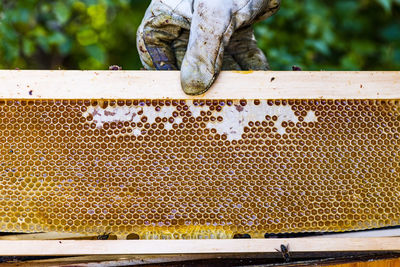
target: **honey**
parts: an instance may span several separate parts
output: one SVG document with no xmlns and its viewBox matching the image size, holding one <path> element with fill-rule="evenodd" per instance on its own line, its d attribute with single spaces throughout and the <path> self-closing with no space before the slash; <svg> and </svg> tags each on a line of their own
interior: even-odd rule
<svg viewBox="0 0 400 267">
<path fill-rule="evenodd" d="M 282 233 L 344 231 L 400 225 L 400 100 L 245 100 L 241 99 L 207 100 L 139 100 L 0 100 L 0 230 L 10 232 L 43 232 L 52 231 L 102 234 L 107 231 L 120 236 L 136 235 L 143 239 L 231 238 L 236 234 L 248 234 L 252 237 L 262 237 L 267 233 Z"/>
</svg>

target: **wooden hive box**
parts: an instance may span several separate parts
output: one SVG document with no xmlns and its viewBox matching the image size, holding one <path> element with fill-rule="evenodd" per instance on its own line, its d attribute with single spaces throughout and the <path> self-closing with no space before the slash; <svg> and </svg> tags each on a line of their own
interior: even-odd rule
<svg viewBox="0 0 400 267">
<path fill-rule="evenodd" d="M 13 255 L 137 254 L 271 252 L 288 240 L 262 239 L 265 234 L 319 232 L 338 232 L 396 226 L 400 224 L 400 72 L 223 72 L 215 85 L 207 94 L 196 97 L 185 96 L 179 86 L 179 72 L 117 71 L 0 71 L 0 229 L 5 232 L 55 232 L 88 235 L 111 233 L 121 239 L 131 236 L 149 240 L 127 241 L 0 241 L 0 254 Z M 326 239 L 290 240 L 291 251 L 306 251 L 399 250 L 399 239 L 391 237 L 366 242 L 362 239 L 345 239 L 329 243 Z M 237 234 L 252 236 L 250 240 L 230 240 Z"/>
</svg>

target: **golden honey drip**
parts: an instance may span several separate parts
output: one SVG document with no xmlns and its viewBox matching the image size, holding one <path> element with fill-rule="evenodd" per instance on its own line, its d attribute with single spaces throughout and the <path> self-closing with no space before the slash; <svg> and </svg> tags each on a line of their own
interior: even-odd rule
<svg viewBox="0 0 400 267">
<path fill-rule="evenodd" d="M 10 232 L 28 232 L 53 231 L 90 233 L 137 234 L 143 239 L 170 238 L 230 238 L 237 233 L 246 233 L 254 237 L 263 237 L 265 233 L 282 233 L 355 230 L 400 225 L 400 102 L 395 100 L 98 100 L 4 100 L 0 102 L 0 230 Z"/>
</svg>

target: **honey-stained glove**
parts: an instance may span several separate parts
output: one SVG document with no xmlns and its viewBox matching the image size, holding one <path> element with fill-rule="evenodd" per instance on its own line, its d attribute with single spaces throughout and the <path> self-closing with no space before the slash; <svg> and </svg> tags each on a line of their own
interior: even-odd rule
<svg viewBox="0 0 400 267">
<path fill-rule="evenodd" d="M 152 0 L 137 33 L 137 46 L 142 63 L 146 69 L 169 70 L 181 69 L 181 84 L 185 93 L 191 95 L 197 95 L 205 93 L 210 87 L 221 70 L 268 70 L 269 66 L 266 58 L 262 51 L 257 47 L 252 27 L 254 22 L 268 18 L 278 11 L 280 4 L 280 0 Z"/>
</svg>

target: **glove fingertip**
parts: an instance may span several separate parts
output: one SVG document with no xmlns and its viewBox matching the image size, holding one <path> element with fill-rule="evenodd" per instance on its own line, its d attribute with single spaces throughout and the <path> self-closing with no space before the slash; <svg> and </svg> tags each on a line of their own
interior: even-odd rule
<svg viewBox="0 0 400 267">
<path fill-rule="evenodd" d="M 203 94 L 208 91 L 208 90 L 211 86 L 211 83 L 204 83 L 204 81 L 200 80 L 194 80 L 194 79 L 189 81 L 187 80 L 181 80 L 181 85 L 184 92 L 188 95 L 199 95 Z"/>
<path fill-rule="evenodd" d="M 197 66 L 191 66 L 187 64 L 183 64 L 181 71 L 181 85 L 184 92 L 188 95 L 199 95 L 203 94 L 208 91 L 215 79 L 217 75 L 209 73 L 209 72 L 200 70 Z"/>
</svg>

